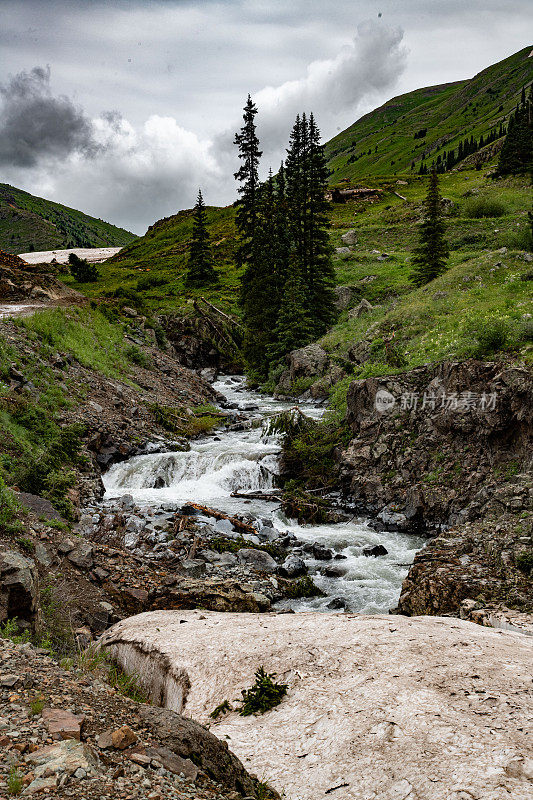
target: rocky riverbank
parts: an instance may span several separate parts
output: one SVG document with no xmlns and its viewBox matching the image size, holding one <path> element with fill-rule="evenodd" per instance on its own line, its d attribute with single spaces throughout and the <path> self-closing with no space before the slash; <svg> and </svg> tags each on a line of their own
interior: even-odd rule
<svg viewBox="0 0 533 800">
<path fill-rule="evenodd" d="M 244 795 L 256 797 L 257 784 L 225 744 L 193 720 L 131 700 L 105 682 L 103 663 L 88 657 L 83 665 L 65 669 L 30 644 L 16 644 L 0 638 L 0 793 L 2 797 L 17 795 L 42 797 L 57 796 L 88 800 L 108 800 L 136 798 L 190 800 L 236 800 Z"/>
<path fill-rule="evenodd" d="M 444 362 L 385 377 L 355 380 L 349 385 L 342 438 L 350 443 L 336 446 L 331 455 L 336 464 L 336 482 L 348 502 L 375 519 L 371 524 L 378 530 L 394 530 L 425 534 L 431 537 L 427 547 L 419 551 L 404 583 L 397 611 L 406 614 L 466 614 L 465 609 L 509 608 L 524 612 L 533 612 L 533 487 L 532 480 L 533 380 L 530 369 L 519 365 L 471 360 L 463 362 Z M 290 354 L 288 372 L 298 379 L 317 368 L 309 392 L 317 390 L 316 378 L 328 367 L 326 355 L 316 344 Z M 283 459 L 284 478 L 299 478 L 290 471 L 290 461 Z M 291 457 L 298 453 L 293 447 Z"/>
</svg>

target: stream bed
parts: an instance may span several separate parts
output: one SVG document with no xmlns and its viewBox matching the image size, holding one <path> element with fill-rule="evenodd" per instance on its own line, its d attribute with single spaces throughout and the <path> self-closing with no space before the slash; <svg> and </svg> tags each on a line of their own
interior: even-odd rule
<svg viewBox="0 0 533 800">
<path fill-rule="evenodd" d="M 129 494 L 137 505 L 162 506 L 173 504 L 199 503 L 235 516 L 251 517 L 283 534 L 289 532 L 295 536 L 294 549 L 304 560 L 314 581 L 327 596 L 280 601 L 277 609 L 330 611 L 336 607 L 364 614 L 385 613 L 398 602 L 402 582 L 415 555 L 426 542 L 422 537 L 396 532 L 373 530 L 364 519 L 356 518 L 337 524 L 302 525 L 285 517 L 276 503 L 232 497 L 232 491 L 265 491 L 273 487 L 280 449 L 279 437 L 265 435 L 261 420 L 294 405 L 248 390 L 242 377 L 221 376 L 213 386 L 226 400 L 226 405 L 243 413 L 255 425 L 242 430 L 218 431 L 212 436 L 193 441 L 188 452 L 160 452 L 137 456 L 113 466 L 103 477 L 107 500 Z M 298 407 L 307 415 L 319 420 L 325 410 L 313 402 L 300 402 Z M 314 559 L 311 544 L 321 545 L 333 551 L 334 559 L 327 561 Z M 365 555 L 363 550 L 382 544 L 388 553 L 377 557 Z"/>
</svg>

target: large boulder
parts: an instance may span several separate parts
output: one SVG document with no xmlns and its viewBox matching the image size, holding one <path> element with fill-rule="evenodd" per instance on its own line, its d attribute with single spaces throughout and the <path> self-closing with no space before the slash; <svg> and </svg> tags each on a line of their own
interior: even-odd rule
<svg viewBox="0 0 533 800">
<path fill-rule="evenodd" d="M 34 626 L 36 621 L 38 605 L 38 575 L 35 563 L 32 559 L 28 558 L 13 550 L 0 546 L 0 623 L 9 618 L 17 618 Z"/>
<path fill-rule="evenodd" d="M 214 780 L 231 790 L 235 791 L 244 796 L 255 796 L 255 783 L 243 766 L 240 760 L 229 750 L 226 741 L 222 741 L 197 722 L 164 709 L 141 705 L 138 710 L 144 723 L 168 749 L 181 758 L 189 760 L 206 773 Z"/>
<path fill-rule="evenodd" d="M 268 553 L 254 548 L 243 548 L 237 551 L 237 557 L 242 564 L 246 565 L 259 572 L 274 573 L 277 569 L 277 563 Z"/>
<path fill-rule="evenodd" d="M 291 352 L 289 356 L 289 367 L 292 380 L 320 375 L 324 372 L 328 363 L 328 353 L 316 343 L 312 343 L 307 346 Z"/>
<path fill-rule="evenodd" d="M 352 287 L 348 286 L 338 286 L 334 288 L 335 302 L 335 306 L 338 311 L 342 311 L 347 309 L 351 302 L 354 295 L 354 291 Z"/>
<path fill-rule="evenodd" d="M 189 687 L 176 709 L 171 695 L 166 695 L 171 707 L 179 712 L 184 706 L 190 721 L 147 707 L 141 707 L 142 717 L 167 739 L 164 744 L 207 770 L 217 768 L 210 774 L 222 781 L 236 769 L 227 750 L 196 723 L 208 725 L 248 768 L 290 799 L 321 800 L 336 789 L 343 800 L 388 799 L 460 800 L 467 798 L 530 800 L 532 786 L 530 720 L 533 710 L 530 688 L 533 639 L 522 634 L 487 628 L 463 620 L 437 617 L 416 618 L 315 613 L 258 615 L 158 611 L 119 621 L 99 642 L 126 670 L 135 672 L 141 680 L 152 681 L 155 674 L 171 670 L 187 677 Z M 226 699 L 232 704 L 254 683 L 254 674 L 261 666 L 289 688 L 280 704 L 263 714 L 243 717 L 233 710 L 213 721 L 209 714 Z"/>
</svg>

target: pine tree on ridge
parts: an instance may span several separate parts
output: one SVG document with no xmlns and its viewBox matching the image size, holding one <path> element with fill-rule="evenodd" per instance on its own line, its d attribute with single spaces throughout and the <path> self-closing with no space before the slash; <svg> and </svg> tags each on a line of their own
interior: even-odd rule
<svg viewBox="0 0 533 800">
<path fill-rule="evenodd" d="M 214 283 L 218 280 L 213 264 L 210 242 L 210 238 L 207 227 L 207 214 L 201 190 L 199 188 L 196 204 L 194 208 L 192 237 L 189 252 L 187 271 L 185 280 L 186 286 L 201 286 Z"/>
</svg>

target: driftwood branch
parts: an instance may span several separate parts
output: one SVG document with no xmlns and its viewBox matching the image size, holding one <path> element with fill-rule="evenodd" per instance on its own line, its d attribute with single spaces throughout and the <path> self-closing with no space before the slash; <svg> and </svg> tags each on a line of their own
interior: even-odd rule
<svg viewBox="0 0 533 800">
<path fill-rule="evenodd" d="M 231 497 L 250 499 L 263 500 L 271 502 L 282 502 L 282 497 L 278 495 L 271 493 L 249 492 L 235 491 L 231 493 Z"/>
<path fill-rule="evenodd" d="M 233 325 L 238 328 L 242 330 L 242 325 L 239 323 L 232 317 L 221 310 L 213 304 L 207 301 L 203 296 L 199 298 L 211 309 Z"/>
<path fill-rule="evenodd" d="M 210 516 L 218 520 L 224 519 L 229 520 L 236 529 L 242 532 L 253 534 L 257 533 L 256 529 L 253 526 L 246 523 L 235 517 L 230 516 L 217 510 L 194 503 L 189 504 L 194 508 L 200 511 L 207 516 Z"/>
<path fill-rule="evenodd" d="M 231 340 L 227 338 L 212 319 L 210 315 L 206 311 L 202 310 L 195 299 L 193 305 L 195 309 L 207 322 L 216 334 L 226 345 L 232 349 L 236 349 L 236 344 Z"/>
</svg>

